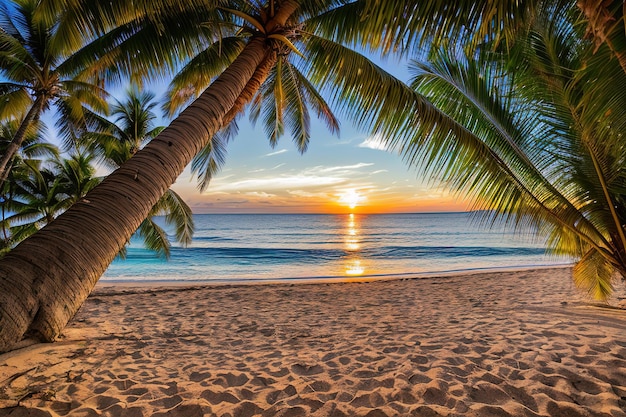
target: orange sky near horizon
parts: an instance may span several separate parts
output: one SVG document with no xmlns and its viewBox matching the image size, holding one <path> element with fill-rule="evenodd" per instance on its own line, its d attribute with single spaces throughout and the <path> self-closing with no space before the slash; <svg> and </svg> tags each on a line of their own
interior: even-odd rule
<svg viewBox="0 0 626 417">
<path fill-rule="evenodd" d="M 397 154 L 373 145 L 367 135 L 357 135 L 349 140 L 324 137 L 311 142 L 310 149 L 301 156 L 291 143 L 285 141 L 285 145 L 273 150 L 264 140 L 241 141 L 229 144 L 229 153 L 225 167 L 212 181 L 207 190 L 201 193 L 197 190 L 196 181 L 187 170 L 172 188 L 182 195 L 195 213 L 309 213 L 332 214 L 357 213 L 363 214 L 468 211 L 471 207 L 469 202 L 456 197 L 435 181 L 426 181 L 414 168 L 408 167 Z"/>
</svg>

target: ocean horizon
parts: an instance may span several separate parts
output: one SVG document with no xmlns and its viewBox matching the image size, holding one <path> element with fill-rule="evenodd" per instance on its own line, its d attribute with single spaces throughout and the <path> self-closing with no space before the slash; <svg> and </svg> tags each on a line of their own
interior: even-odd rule
<svg viewBox="0 0 626 417">
<path fill-rule="evenodd" d="M 115 259 L 100 280 L 105 283 L 126 282 L 202 282 L 229 283 L 279 281 L 332 281 L 380 279 L 402 276 L 414 277 L 479 270 L 512 269 L 566 265 L 572 263 L 568 259 L 546 255 L 544 242 L 539 239 L 533 230 L 514 230 L 503 223 L 489 227 L 480 226 L 474 213 L 457 213 L 347 214 L 194 214 L 196 229 L 191 245 L 183 248 L 173 242 L 169 261 L 142 247 L 141 242 L 135 238 L 131 240 L 126 259 Z"/>
</svg>

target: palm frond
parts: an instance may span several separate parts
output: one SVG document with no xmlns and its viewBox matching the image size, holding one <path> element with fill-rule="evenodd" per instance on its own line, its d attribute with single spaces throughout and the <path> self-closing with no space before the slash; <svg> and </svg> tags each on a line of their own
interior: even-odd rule
<svg viewBox="0 0 626 417">
<path fill-rule="evenodd" d="M 225 163 L 227 150 L 227 145 L 230 140 L 236 136 L 238 129 L 236 122 L 233 121 L 221 131 L 214 135 L 206 146 L 196 155 L 192 161 L 191 166 L 192 173 L 197 176 L 198 184 L 198 188 L 200 192 L 205 191 L 214 175 L 218 173 L 221 168 Z"/>
<path fill-rule="evenodd" d="M 587 292 L 591 296 L 596 299 L 603 300 L 607 299 L 613 291 L 612 281 L 614 277 L 615 269 L 606 258 L 593 249 L 591 249 L 574 265 L 573 272 L 573 277 L 575 285 L 580 289 Z"/>
<path fill-rule="evenodd" d="M 26 89 L 21 87 L 17 88 L 13 88 L 9 90 L 9 88 L 4 89 L 0 94 L 0 120 L 9 120 L 13 118 L 23 118 L 27 112 L 28 108 L 33 105 L 33 101 Z M 5 83 L 1 88 L 7 86 Z"/>
<path fill-rule="evenodd" d="M 209 86 L 210 82 L 224 70 L 229 65 L 233 62 L 236 57 L 243 49 L 245 40 L 239 37 L 227 37 L 213 43 L 195 56 L 179 70 L 172 79 L 168 88 L 167 99 L 163 106 L 163 108 L 169 116 L 173 115 L 180 109 L 194 99 Z"/>
<path fill-rule="evenodd" d="M 168 239 L 167 234 L 164 229 L 159 226 L 150 216 L 142 222 L 137 230 L 137 234 L 142 240 L 146 248 L 157 253 L 157 255 L 166 259 L 169 259 L 171 246 Z"/>
<path fill-rule="evenodd" d="M 168 189 L 158 204 L 166 214 L 165 217 L 166 224 L 174 227 L 176 241 L 180 243 L 184 246 L 191 244 L 193 235 L 195 228 L 192 211 L 179 194 L 170 189 Z"/>
<path fill-rule="evenodd" d="M 485 42 L 513 42 L 521 21 L 531 18 L 538 2 L 533 0 L 511 2 L 499 0 L 487 1 L 479 3 L 468 1 L 449 2 L 444 0 L 426 1 L 415 0 L 399 2 L 382 2 L 374 0 L 364 0 L 340 5 L 306 20 L 306 31 L 328 38 L 340 43 L 357 46 L 384 54 L 394 51 L 400 53 L 412 52 L 427 45 L 439 46 L 443 45 L 478 44 Z"/>
</svg>

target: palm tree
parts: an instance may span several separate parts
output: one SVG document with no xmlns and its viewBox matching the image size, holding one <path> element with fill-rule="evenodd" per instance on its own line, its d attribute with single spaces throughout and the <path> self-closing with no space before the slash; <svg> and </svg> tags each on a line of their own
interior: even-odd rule
<svg viewBox="0 0 626 417">
<path fill-rule="evenodd" d="M 95 170 L 91 163 L 93 156 L 76 153 L 69 158 L 61 160 L 58 156 L 47 160 L 29 159 L 21 161 L 5 184 L 10 191 L 10 200 L 7 198 L 6 210 L 11 211 L 3 219 L 3 223 L 10 231 L 5 250 L 10 249 L 14 245 L 27 238 L 51 222 L 58 216 L 86 194 L 99 183 L 100 179 L 94 176 Z"/>
<path fill-rule="evenodd" d="M 112 123 L 105 119 L 101 119 L 100 131 L 87 133 L 82 136 L 81 140 L 89 143 L 91 148 L 99 157 L 101 162 L 115 170 L 127 161 L 146 144 L 164 129 L 160 126 L 154 127 L 154 122 L 157 117 L 153 110 L 157 104 L 154 100 L 154 94 L 145 91 L 141 92 L 136 87 L 128 90 L 124 102 L 118 102 L 111 107 L 111 115 L 116 123 Z M 171 245 L 166 232 L 153 218 L 158 215 L 165 215 L 165 224 L 174 228 L 176 240 L 183 245 L 191 243 L 194 227 L 191 209 L 175 191 L 168 189 L 155 205 L 147 217 L 139 226 L 138 234 L 144 241 L 145 246 L 164 257 L 169 258 Z"/>
<path fill-rule="evenodd" d="M 58 148 L 50 143 L 44 141 L 45 129 L 39 124 L 32 124 L 29 129 L 25 132 L 25 136 L 18 153 L 14 161 L 9 177 L 0 190 L 0 198 L 2 233 L 0 237 L 0 255 L 11 249 L 17 243 L 14 236 L 10 233 L 10 223 L 9 216 L 17 210 L 16 204 L 17 183 L 26 180 L 31 173 L 31 168 L 34 164 L 38 164 L 45 159 L 58 158 L 59 154 Z M 16 120 L 0 125 L 0 152 L 4 152 L 14 136 L 19 126 Z"/>
<path fill-rule="evenodd" d="M 40 161 L 28 161 L 24 163 L 28 170 L 28 175 L 15 182 L 15 196 L 13 202 L 14 213 L 7 218 L 8 224 L 15 224 L 11 228 L 11 234 L 14 242 L 20 242 L 54 220 L 58 214 L 68 208 L 71 204 L 61 180 L 53 169 L 42 167 Z"/>
<path fill-rule="evenodd" d="M 577 286 L 598 299 L 605 299 L 611 294 L 616 276 L 626 277 L 626 91 L 615 86 L 626 85 L 626 71 L 622 71 L 619 59 L 610 59 L 615 50 L 609 42 L 597 45 L 585 39 L 579 29 L 580 13 L 574 4 L 561 8 L 547 7 L 538 10 L 538 16 L 518 43 L 505 52 L 477 51 L 463 58 L 458 49 L 435 49 L 426 62 L 414 62 L 411 67 L 415 73 L 413 87 L 440 109 L 453 117 L 467 133 L 464 137 L 420 127 L 400 144 L 407 163 L 420 166 L 466 196 L 474 196 L 477 207 L 490 210 L 516 224 L 532 225 L 546 239 L 549 251 L 577 259 L 572 274 Z"/>
<path fill-rule="evenodd" d="M 77 129 L 84 126 L 90 111 L 83 106 L 87 105 L 98 111 L 106 111 L 105 91 L 89 81 L 75 77 L 77 70 L 67 58 L 75 48 L 74 37 L 67 36 L 61 16 L 62 10 L 56 10 L 55 19 L 46 24 L 35 16 L 41 2 L 37 0 L 16 0 L 0 3 L 0 74 L 0 120 L 18 119 L 21 123 L 12 139 L 0 157 L 0 187 L 8 177 L 14 157 L 18 151 L 29 127 L 32 123 L 38 121 L 42 113 L 53 104 L 59 113 L 58 125 L 68 137 Z"/>
<path fill-rule="evenodd" d="M 74 204 L 82 198 L 102 180 L 95 176 L 96 171 L 93 165 L 94 156 L 89 153 L 83 152 L 76 152 L 68 158 L 61 159 L 57 158 L 51 161 L 52 165 L 52 169 L 58 180 L 63 192 L 67 197 L 66 201 L 70 205 Z"/>
<path fill-rule="evenodd" d="M 148 64 L 174 64 L 210 43 L 209 36 L 221 37 L 220 31 L 237 27 L 245 37 L 244 45 L 235 58 L 198 98 L 153 140 L 73 207 L 35 235 L 24 241 L 0 261 L 0 351 L 8 349 L 26 334 L 45 340 L 54 340 L 85 299 L 103 272 L 160 198 L 194 156 L 208 144 L 233 113 L 237 113 L 255 94 L 279 61 L 279 56 L 302 53 L 305 58 L 296 61 L 311 82 L 331 97 L 340 110 L 364 127 L 379 129 L 384 124 L 402 124 L 400 117 L 408 111 L 419 116 L 422 124 L 451 123 L 446 116 L 351 47 L 388 51 L 413 46 L 417 43 L 452 37 L 459 21 L 483 34 L 525 10 L 527 5 L 520 1 L 455 4 L 438 1 L 381 2 L 372 0 L 348 2 L 336 0 L 303 1 L 289 0 L 245 1 L 163 0 L 135 9 L 125 1 L 97 2 L 74 0 L 59 0 L 41 4 L 67 8 L 66 16 L 90 16 L 79 21 L 82 31 L 97 30 L 116 20 L 121 23 L 86 49 L 98 54 L 75 60 L 98 57 L 101 67 L 115 66 L 117 72 L 108 72 L 112 77 L 130 69 L 136 74 L 158 75 Z M 112 48 L 104 48 L 111 38 L 117 39 Z M 428 31 L 428 36 L 419 37 L 418 28 Z M 135 64 L 140 64 L 146 71 L 135 71 Z"/>
</svg>

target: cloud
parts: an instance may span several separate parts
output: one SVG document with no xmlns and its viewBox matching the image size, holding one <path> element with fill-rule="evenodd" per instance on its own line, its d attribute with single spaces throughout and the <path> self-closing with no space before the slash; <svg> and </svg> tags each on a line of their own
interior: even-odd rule
<svg viewBox="0 0 626 417">
<path fill-rule="evenodd" d="M 298 175 L 263 178 L 249 179 L 244 179 L 228 183 L 216 183 L 210 188 L 209 192 L 258 192 L 261 190 L 266 193 L 269 190 L 284 190 L 336 185 L 345 182 L 344 178 L 339 177 L 312 175 L 306 175 L 300 174 Z"/>
<path fill-rule="evenodd" d="M 288 150 L 286 149 L 282 149 L 277 151 L 269 153 L 263 156 L 268 157 L 273 156 L 281 154 L 288 152 Z"/>
<path fill-rule="evenodd" d="M 390 150 L 385 143 L 385 139 L 380 134 L 376 134 L 367 138 L 363 142 L 358 145 L 358 147 L 386 151 Z"/>
<path fill-rule="evenodd" d="M 312 169 L 316 172 L 323 173 L 342 172 L 356 170 L 374 165 L 373 163 L 356 163 L 358 164 L 344 166 L 328 167 L 323 167 L 319 166 Z"/>
<path fill-rule="evenodd" d="M 245 195 L 250 196 L 267 199 L 272 198 L 276 196 L 275 194 L 271 194 L 264 192 L 252 191 L 254 192 L 246 192 Z"/>
<path fill-rule="evenodd" d="M 308 198 L 314 198 L 323 200 L 327 200 L 329 198 L 329 194 L 326 192 L 310 192 L 302 190 L 291 190 L 293 191 L 289 191 L 289 195 L 292 195 L 297 197 Z"/>
</svg>

